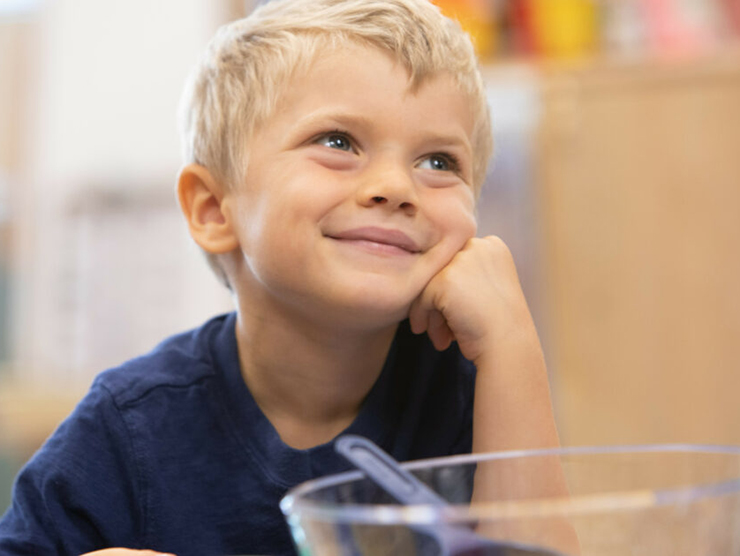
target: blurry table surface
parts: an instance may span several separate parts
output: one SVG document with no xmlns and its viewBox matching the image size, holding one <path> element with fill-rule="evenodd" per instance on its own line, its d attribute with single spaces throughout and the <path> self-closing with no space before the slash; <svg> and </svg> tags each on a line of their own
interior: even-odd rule
<svg viewBox="0 0 740 556">
<path fill-rule="evenodd" d="M 24 460 L 31 456 L 34 452 L 72 410 L 85 392 L 74 389 L 35 387 L 16 381 L 2 380 L 0 384 L 0 450 L 5 453 Z"/>
<path fill-rule="evenodd" d="M 10 502 L 11 486 L 15 476 L 20 468 L 42 444 L 58 425 L 72 410 L 84 393 L 78 390 L 71 389 L 32 386 L 23 382 L 0 379 L 0 515 L 4 512 Z"/>
</svg>

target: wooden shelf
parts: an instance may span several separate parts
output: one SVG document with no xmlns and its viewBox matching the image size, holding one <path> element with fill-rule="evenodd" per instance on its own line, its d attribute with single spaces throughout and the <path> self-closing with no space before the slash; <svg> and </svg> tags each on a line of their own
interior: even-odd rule
<svg viewBox="0 0 740 556">
<path fill-rule="evenodd" d="M 541 230 L 549 354 L 564 443 L 573 444 L 668 442 L 740 443 L 740 422 L 737 418 L 740 354 L 740 157 L 740 55 L 734 50 L 706 58 L 677 63 L 652 60 L 637 64 L 609 63 L 550 68 L 542 72 L 542 121 L 539 135 L 537 192 Z"/>
</svg>

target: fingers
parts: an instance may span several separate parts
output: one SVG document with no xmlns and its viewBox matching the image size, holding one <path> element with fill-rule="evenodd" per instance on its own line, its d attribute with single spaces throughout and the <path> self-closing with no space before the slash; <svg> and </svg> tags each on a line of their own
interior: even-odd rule
<svg viewBox="0 0 740 556">
<path fill-rule="evenodd" d="M 409 319 L 412 332 L 416 334 L 421 334 L 430 330 L 431 325 L 432 313 L 439 312 L 435 305 L 435 276 L 426 287 L 412 303 L 409 312 Z"/>
<path fill-rule="evenodd" d="M 428 323 L 427 333 L 431 340 L 434 346 L 438 351 L 442 351 L 448 348 L 454 339 L 454 335 L 449 327 L 445 318 L 441 312 L 435 310 L 430 313 Z"/>
<path fill-rule="evenodd" d="M 409 316 L 412 332 L 416 334 L 421 334 L 426 332 L 436 349 L 440 351 L 447 349 L 455 338 L 453 332 L 449 327 L 446 320 L 441 312 L 435 309 L 424 309 L 420 304 L 414 306 L 411 311 Z"/>
<path fill-rule="evenodd" d="M 422 334 L 429 328 L 429 318 L 430 308 L 423 305 L 422 299 L 424 295 L 424 291 L 422 294 L 414 300 L 409 311 L 409 318 L 411 330 L 415 334 Z"/>
<path fill-rule="evenodd" d="M 455 338 L 454 334 L 450 328 L 444 315 L 441 310 L 437 307 L 437 288 L 434 283 L 430 283 L 420 295 L 412 304 L 409 314 L 409 318 L 412 332 L 416 334 L 420 334 L 426 332 L 436 349 L 440 351 L 447 349 Z"/>
</svg>

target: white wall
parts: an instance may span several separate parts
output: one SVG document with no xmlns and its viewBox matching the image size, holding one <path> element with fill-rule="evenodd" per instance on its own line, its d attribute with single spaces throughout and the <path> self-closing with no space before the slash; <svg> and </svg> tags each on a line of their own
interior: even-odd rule
<svg viewBox="0 0 740 556">
<path fill-rule="evenodd" d="M 18 225 L 20 229 L 14 317 L 18 374 L 32 379 L 88 382 L 94 373 L 152 346 L 168 333 L 195 325 L 211 314 L 231 307 L 228 299 L 190 243 L 176 212 L 173 189 L 180 162 L 175 116 L 182 85 L 191 66 L 225 16 L 226 3 L 207 0 L 57 0 L 44 3 L 37 28 L 33 58 L 37 64 L 24 110 L 28 127 Z M 122 196 L 122 203 L 105 204 L 107 190 Z"/>
</svg>

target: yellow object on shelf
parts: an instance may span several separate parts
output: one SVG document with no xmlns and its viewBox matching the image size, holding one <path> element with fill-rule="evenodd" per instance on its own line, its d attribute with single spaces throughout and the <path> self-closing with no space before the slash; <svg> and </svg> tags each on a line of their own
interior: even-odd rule
<svg viewBox="0 0 740 556">
<path fill-rule="evenodd" d="M 537 38 L 537 43 L 541 54 L 547 57 L 572 57 L 588 53 L 594 50 L 597 41 L 598 21 L 597 7 L 595 0 L 531 0 L 533 8 L 532 14 L 534 31 Z"/>
<path fill-rule="evenodd" d="M 483 59 L 490 57 L 495 53 L 497 40 L 495 11 L 492 3 L 488 0 L 431 0 L 440 8 L 444 15 L 458 21 L 465 32 L 469 34 L 474 45 L 478 56 Z"/>
</svg>

